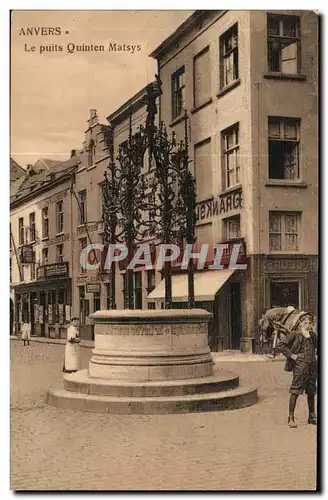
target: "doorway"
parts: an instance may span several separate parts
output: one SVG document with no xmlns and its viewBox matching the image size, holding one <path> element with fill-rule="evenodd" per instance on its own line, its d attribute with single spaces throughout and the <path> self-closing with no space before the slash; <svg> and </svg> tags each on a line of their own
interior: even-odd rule
<svg viewBox="0 0 328 500">
<path fill-rule="evenodd" d="M 240 349 L 240 339 L 242 335 L 242 325 L 241 302 L 241 286 L 240 282 L 230 283 L 230 314 L 231 336 L 231 349 Z"/>
</svg>

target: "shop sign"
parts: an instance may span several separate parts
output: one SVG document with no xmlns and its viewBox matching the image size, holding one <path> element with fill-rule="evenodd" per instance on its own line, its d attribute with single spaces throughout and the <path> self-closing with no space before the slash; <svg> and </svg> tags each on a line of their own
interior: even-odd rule
<svg viewBox="0 0 328 500">
<path fill-rule="evenodd" d="M 100 293 L 101 289 L 100 287 L 100 283 L 94 283 L 92 284 L 86 284 L 86 293 Z"/>
<path fill-rule="evenodd" d="M 57 277 L 68 277 L 68 262 L 63 262 L 65 263 L 59 263 L 51 264 L 39 267 L 37 270 L 37 279 L 45 279 Z"/>
<path fill-rule="evenodd" d="M 311 271 L 309 270 L 317 271 L 318 267 L 318 263 L 316 260 L 304 259 L 282 259 L 276 258 L 278 259 L 267 259 L 264 264 L 265 271 L 275 271 L 279 272 L 284 271 Z"/>
<path fill-rule="evenodd" d="M 42 205 L 41 208 L 44 208 L 48 206 L 49 204 L 54 203 L 60 201 L 66 197 L 67 197 L 68 192 L 67 188 L 66 190 L 58 193 L 46 199 Z"/>
<path fill-rule="evenodd" d="M 197 221 L 202 220 L 210 219 L 215 216 L 228 214 L 230 211 L 237 210 L 242 208 L 242 191 L 238 190 L 231 193 L 220 196 L 220 199 L 216 198 L 211 198 L 207 200 L 202 201 L 196 204 L 196 217 Z"/>
<path fill-rule="evenodd" d="M 86 231 L 91 232 L 97 231 L 98 229 L 98 222 L 94 222 L 96 223 L 88 223 L 81 226 L 76 229 L 76 232 L 78 236 L 85 233 Z"/>
<path fill-rule="evenodd" d="M 43 305 L 39 305 L 39 307 L 38 322 L 41 324 L 45 323 L 44 322 L 44 307 Z"/>
<path fill-rule="evenodd" d="M 64 243 L 65 241 L 69 241 L 70 237 L 69 233 L 65 233 L 67 234 L 60 235 L 45 241 L 44 240 L 44 245 L 45 247 L 53 245 L 58 244 Z"/>
<path fill-rule="evenodd" d="M 64 324 L 64 304 L 58 304 L 58 310 L 59 324 Z"/>
<path fill-rule="evenodd" d="M 109 279 L 109 275 L 106 276 L 106 274 L 96 274 L 98 275 L 90 276 L 82 275 L 77 277 L 77 280 L 76 280 L 78 284 L 97 283 L 98 285 L 99 281 L 102 281 L 101 276 L 105 279 Z"/>
<path fill-rule="evenodd" d="M 48 307 L 48 323 L 51 324 L 53 323 L 53 308 L 52 304 L 49 304 Z"/>
<path fill-rule="evenodd" d="M 30 264 L 35 262 L 35 257 L 32 246 L 23 246 L 21 250 L 21 263 L 24 264 Z"/>
<path fill-rule="evenodd" d="M 246 250 L 246 243 L 244 239 L 240 239 L 231 241 L 224 242 L 220 242 L 220 245 L 228 245 L 228 248 L 223 249 L 221 260 L 219 264 L 229 266 L 233 249 L 236 244 L 240 244 L 241 245 L 236 263 L 239 264 L 246 264 L 247 255 Z"/>
</svg>

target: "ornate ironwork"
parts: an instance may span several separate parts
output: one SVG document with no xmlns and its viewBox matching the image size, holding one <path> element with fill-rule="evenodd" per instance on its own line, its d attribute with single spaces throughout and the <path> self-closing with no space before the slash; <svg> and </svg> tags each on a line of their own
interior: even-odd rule
<svg viewBox="0 0 328 500">
<path fill-rule="evenodd" d="M 184 239 L 188 245 L 195 243 L 196 207 L 195 181 L 189 169 L 188 132 L 188 118 L 185 112 L 185 128 L 184 139 L 178 143 L 174 131 L 169 135 L 164 123 L 155 124 L 157 109 L 156 100 L 161 93 L 161 82 L 156 75 L 156 83 L 150 84 L 147 89 L 147 116 L 146 123 L 139 126 L 136 132 L 132 134 L 132 117 L 130 113 L 128 140 L 119 146 L 116 164 L 114 159 L 113 136 L 110 141 L 110 161 L 103 186 L 103 217 L 106 242 L 110 244 L 123 243 L 128 247 L 128 262 L 131 261 L 136 246 L 148 236 L 155 240 L 155 245 L 177 243 Z M 170 308 L 172 304 L 171 262 L 165 262 L 163 273 L 165 281 L 165 308 Z M 126 294 L 125 307 L 133 309 L 134 305 L 133 288 L 133 269 L 126 269 Z M 188 269 L 188 307 L 194 307 L 194 272 L 191 260 Z M 115 307 L 115 263 L 111 265 L 111 290 L 110 307 Z M 154 176 L 150 192 L 150 201 L 146 196 L 146 178 L 149 174 Z M 143 167 L 145 155 L 148 155 L 149 172 L 145 173 Z"/>
</svg>

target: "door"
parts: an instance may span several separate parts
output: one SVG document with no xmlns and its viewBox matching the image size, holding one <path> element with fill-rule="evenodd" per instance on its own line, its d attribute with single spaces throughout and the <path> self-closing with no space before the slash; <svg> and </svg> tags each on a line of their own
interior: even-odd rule
<svg viewBox="0 0 328 500">
<path fill-rule="evenodd" d="M 239 282 L 230 284 L 230 314 L 231 336 L 231 349 L 240 349 L 240 339 L 242 335 L 242 329 L 241 298 L 241 286 Z"/>
<path fill-rule="evenodd" d="M 297 309 L 301 308 L 299 297 L 300 296 L 299 291 L 299 282 L 295 281 L 288 282 L 284 281 L 274 281 L 272 280 L 270 284 L 270 292 L 271 302 L 270 307 L 284 307 L 293 306 Z"/>
</svg>

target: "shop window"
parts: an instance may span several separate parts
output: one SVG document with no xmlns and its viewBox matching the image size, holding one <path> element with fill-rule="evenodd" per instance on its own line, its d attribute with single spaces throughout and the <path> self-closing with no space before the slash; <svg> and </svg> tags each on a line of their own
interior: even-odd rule
<svg viewBox="0 0 328 500">
<path fill-rule="evenodd" d="M 238 27 L 237 23 L 227 31 L 220 37 L 220 73 L 221 89 L 231 84 L 238 79 L 239 75 L 238 66 Z"/>
<path fill-rule="evenodd" d="M 269 251 L 289 251 L 294 252 L 299 250 L 300 230 L 300 225 L 301 213 L 269 211 Z"/>
<path fill-rule="evenodd" d="M 194 69 L 194 107 L 197 107 L 206 102 L 210 98 L 211 94 L 211 72 L 209 71 L 210 65 L 210 56 L 209 47 L 207 47 L 194 57 L 193 65 Z"/>
<path fill-rule="evenodd" d="M 211 147 L 211 143 L 210 139 L 206 139 L 200 143 L 195 145 L 194 150 L 194 169 L 196 188 L 197 200 L 199 201 L 205 199 L 213 195 L 212 174 Z"/>
<path fill-rule="evenodd" d="M 143 272 L 139 271 L 138 272 L 134 272 L 134 305 L 135 309 L 142 309 L 142 273 Z"/>
<path fill-rule="evenodd" d="M 49 253 L 48 248 L 43 248 L 42 251 L 42 265 L 47 265 L 48 263 L 48 257 Z"/>
<path fill-rule="evenodd" d="M 48 238 L 49 236 L 49 222 L 48 207 L 44 207 L 42 210 L 42 238 Z"/>
<path fill-rule="evenodd" d="M 19 230 L 19 245 L 24 245 L 24 218 L 19 218 L 18 222 Z"/>
<path fill-rule="evenodd" d="M 270 283 L 270 307 L 282 307 L 293 306 L 297 309 L 301 308 L 300 299 L 300 283 L 297 281 L 280 281 L 272 280 Z"/>
<path fill-rule="evenodd" d="M 127 280 L 127 275 L 125 272 L 122 276 L 123 285 L 122 289 L 123 299 L 124 309 L 127 309 L 128 307 L 128 297 Z"/>
<path fill-rule="evenodd" d="M 56 246 L 56 262 L 58 263 L 62 263 L 64 260 L 64 255 L 63 251 L 64 245 L 62 244 Z"/>
<path fill-rule="evenodd" d="M 63 202 L 62 200 L 56 203 L 56 233 L 58 234 L 63 232 L 64 226 L 64 219 L 63 206 Z"/>
<path fill-rule="evenodd" d="M 268 121 L 269 131 L 269 179 L 282 179 L 295 180 L 299 179 L 299 138 L 300 120 L 296 119 L 273 117 L 269 117 Z"/>
<path fill-rule="evenodd" d="M 231 217 L 224 219 L 224 239 L 227 241 L 236 239 L 240 239 L 241 235 L 240 226 L 240 215 L 232 217 Z"/>
<path fill-rule="evenodd" d="M 185 70 L 184 66 L 171 75 L 171 85 L 172 107 L 172 120 L 176 119 L 183 113 L 185 106 Z"/>
<path fill-rule="evenodd" d="M 223 162 L 223 182 L 224 188 L 228 188 L 240 183 L 240 172 L 239 149 L 239 124 L 235 124 L 222 132 L 222 140 Z"/>
<path fill-rule="evenodd" d="M 79 288 L 79 297 L 80 317 L 80 323 L 83 327 L 86 323 L 86 319 L 89 315 L 90 313 L 89 300 L 85 298 L 85 290 L 84 286 L 80 287 Z"/>
<path fill-rule="evenodd" d="M 94 312 L 95 312 L 101 309 L 100 300 L 100 294 L 99 292 L 95 292 L 93 295 L 93 308 Z"/>
<path fill-rule="evenodd" d="M 82 190 L 84 191 L 79 192 L 79 224 L 85 224 L 87 221 L 87 201 L 86 190 Z"/>
<path fill-rule="evenodd" d="M 36 258 L 36 254 L 34 249 L 32 252 L 32 263 L 30 265 L 30 276 L 31 280 L 35 280 L 36 276 L 36 262 L 35 264 Z"/>
<path fill-rule="evenodd" d="M 30 242 L 35 242 L 36 236 L 35 216 L 35 212 L 29 214 L 29 234 Z"/>
<path fill-rule="evenodd" d="M 300 67 L 300 26 L 299 17 L 295 16 L 285 16 L 272 14 L 268 14 L 267 19 L 268 41 L 268 67 L 269 71 L 287 74 L 298 74 Z"/>
</svg>

